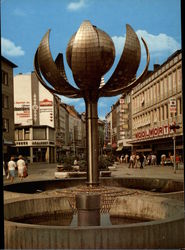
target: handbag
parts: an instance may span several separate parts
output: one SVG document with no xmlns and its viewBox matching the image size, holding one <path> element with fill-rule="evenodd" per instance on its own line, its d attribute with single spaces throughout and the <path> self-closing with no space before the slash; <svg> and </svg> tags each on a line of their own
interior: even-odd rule
<svg viewBox="0 0 185 250">
<path fill-rule="evenodd" d="M 25 167 L 24 166 L 23 177 L 27 177 L 28 175 L 27 168 Z"/>
</svg>

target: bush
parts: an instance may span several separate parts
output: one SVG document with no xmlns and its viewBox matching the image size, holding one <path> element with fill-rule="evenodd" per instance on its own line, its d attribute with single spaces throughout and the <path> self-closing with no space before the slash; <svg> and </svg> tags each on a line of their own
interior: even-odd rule
<svg viewBox="0 0 185 250">
<path fill-rule="evenodd" d="M 106 156 L 103 155 L 99 157 L 98 166 L 99 170 L 108 170 L 108 166 L 111 166 L 113 164 L 113 160 L 109 158 Z"/>
<path fill-rule="evenodd" d="M 80 165 L 80 171 L 87 171 L 87 161 L 85 160 L 82 160 L 78 161 L 78 163 L 79 167 Z"/>
</svg>

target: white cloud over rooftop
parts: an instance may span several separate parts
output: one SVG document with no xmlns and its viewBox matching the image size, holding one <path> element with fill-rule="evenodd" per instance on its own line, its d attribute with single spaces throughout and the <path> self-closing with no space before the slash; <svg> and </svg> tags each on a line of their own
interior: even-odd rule
<svg viewBox="0 0 185 250">
<path fill-rule="evenodd" d="M 15 43 L 8 39 L 2 37 L 1 40 L 1 44 L 2 54 L 5 56 L 11 56 L 13 57 L 22 56 L 26 53 L 25 52 L 21 47 L 22 46 L 16 46 Z"/>
</svg>

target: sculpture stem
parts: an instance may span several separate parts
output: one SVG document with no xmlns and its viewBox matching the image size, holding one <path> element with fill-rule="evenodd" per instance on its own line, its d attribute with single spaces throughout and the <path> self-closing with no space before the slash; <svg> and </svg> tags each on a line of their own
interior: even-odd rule
<svg viewBox="0 0 185 250">
<path fill-rule="evenodd" d="M 87 184 L 90 186 L 94 186 L 99 185 L 99 179 L 98 160 L 98 156 L 99 152 L 98 147 L 98 137 L 99 139 L 98 132 L 98 124 L 97 105 L 98 101 L 92 101 L 86 100 L 86 129 L 87 153 L 87 161 L 88 165 L 87 174 Z"/>
</svg>

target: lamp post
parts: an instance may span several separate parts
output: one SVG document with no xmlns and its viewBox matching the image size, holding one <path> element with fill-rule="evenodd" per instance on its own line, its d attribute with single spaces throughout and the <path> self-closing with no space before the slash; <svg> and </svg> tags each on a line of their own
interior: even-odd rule
<svg viewBox="0 0 185 250">
<path fill-rule="evenodd" d="M 180 127 L 180 126 L 174 123 L 175 124 L 170 125 L 170 130 L 173 130 L 174 133 L 173 138 L 173 143 L 174 157 L 174 173 L 176 173 L 176 136 L 175 135 L 176 129 L 179 129 Z"/>
</svg>

